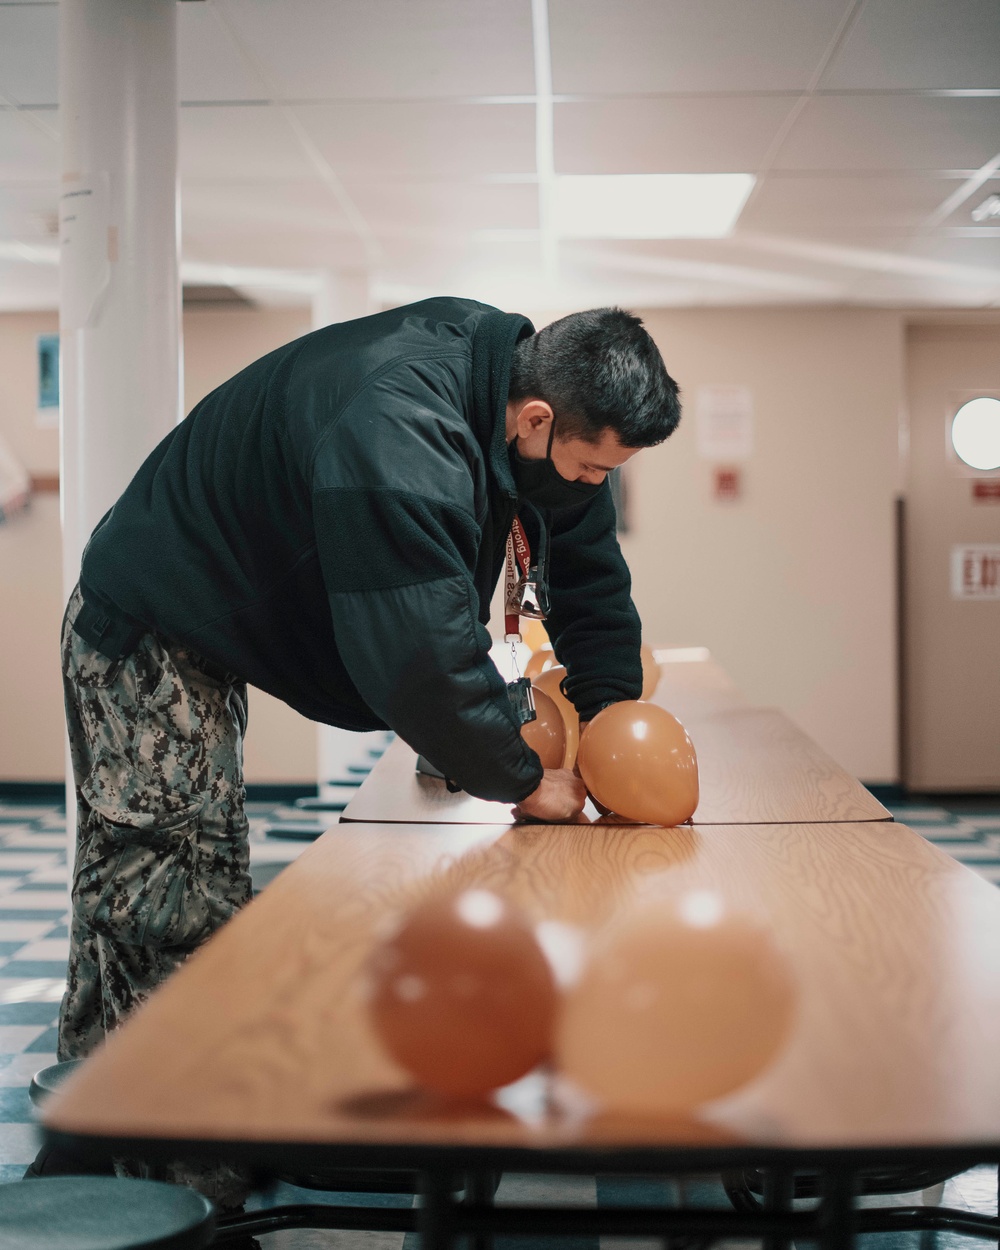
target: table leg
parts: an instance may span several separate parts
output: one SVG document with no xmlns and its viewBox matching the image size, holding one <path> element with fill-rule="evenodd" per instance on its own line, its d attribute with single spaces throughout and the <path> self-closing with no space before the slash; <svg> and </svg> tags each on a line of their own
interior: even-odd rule
<svg viewBox="0 0 1000 1250">
<path fill-rule="evenodd" d="M 418 1216 L 418 1226 L 421 1250 L 451 1250 L 454 1239 L 454 1222 L 452 1179 L 448 1173 L 426 1172 L 421 1175 L 422 1202 Z"/>
<path fill-rule="evenodd" d="M 831 1166 L 821 1176 L 821 1199 L 818 1215 L 821 1228 L 819 1243 L 820 1250 L 854 1250 L 856 1238 L 856 1224 L 854 1204 L 856 1179 L 853 1169 L 842 1166 Z"/>
<path fill-rule="evenodd" d="M 465 1198 L 466 1202 L 478 1205 L 492 1206 L 500 1177 L 491 1172 L 467 1173 L 466 1181 Z M 470 1235 L 470 1250 L 492 1250 L 493 1246 L 492 1233 L 485 1231 Z"/>
<path fill-rule="evenodd" d="M 792 1209 L 794 1194 L 794 1171 L 772 1168 L 765 1170 L 763 1177 L 763 1206 L 767 1211 L 784 1212 Z M 783 1236 L 769 1235 L 762 1238 L 762 1250 L 791 1250 L 792 1242 Z"/>
</svg>

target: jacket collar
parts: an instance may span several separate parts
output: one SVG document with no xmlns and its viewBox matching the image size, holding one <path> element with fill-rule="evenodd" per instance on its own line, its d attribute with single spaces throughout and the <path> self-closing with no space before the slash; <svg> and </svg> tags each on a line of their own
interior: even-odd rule
<svg viewBox="0 0 1000 1250">
<path fill-rule="evenodd" d="M 475 327 L 472 346 L 473 430 L 487 459 L 489 468 L 501 491 L 512 499 L 517 499 L 517 491 L 510 467 L 506 438 L 506 413 L 512 357 L 515 343 L 535 332 L 532 324 L 526 317 L 497 311 L 485 314 Z"/>
</svg>

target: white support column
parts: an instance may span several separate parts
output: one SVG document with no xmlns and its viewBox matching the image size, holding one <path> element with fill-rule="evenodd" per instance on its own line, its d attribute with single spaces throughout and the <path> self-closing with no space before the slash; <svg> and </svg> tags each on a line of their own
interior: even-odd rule
<svg viewBox="0 0 1000 1250">
<path fill-rule="evenodd" d="M 317 739 L 318 790 L 320 799 L 337 797 L 333 787 L 349 781 L 353 775 L 359 782 L 362 775 L 350 773 L 352 768 L 370 767 L 372 760 L 371 751 L 382 746 L 380 735 L 355 733 L 319 724 Z M 367 273 L 326 273 L 322 275 L 321 285 L 313 299 L 313 328 L 318 329 L 331 324 L 364 316 L 374 311 Z"/>
<path fill-rule="evenodd" d="M 62 139 L 62 188 L 60 204 L 61 471 L 64 588 L 67 596 L 78 578 L 83 547 L 96 524 L 121 493 L 144 458 L 181 417 L 181 347 L 179 261 L 177 30 L 176 0 L 60 0 L 60 116 Z M 69 772 L 67 822 L 72 843 L 73 789 Z"/>
<path fill-rule="evenodd" d="M 177 32 L 176 0 L 60 0 L 60 116 L 62 135 L 62 194 L 60 208 L 61 457 L 64 582 L 67 596 L 78 577 L 81 552 L 94 526 L 125 487 L 144 458 L 180 418 L 181 349 L 179 263 Z"/>
</svg>

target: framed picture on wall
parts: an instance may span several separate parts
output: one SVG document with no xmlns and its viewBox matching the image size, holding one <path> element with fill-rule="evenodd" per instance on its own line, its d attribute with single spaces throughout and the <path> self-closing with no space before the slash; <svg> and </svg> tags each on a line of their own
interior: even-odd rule
<svg viewBox="0 0 1000 1250">
<path fill-rule="evenodd" d="M 59 336 L 55 334 L 45 334 L 37 336 L 37 410 L 36 425 L 49 428 L 58 426 L 60 397 L 59 390 Z"/>
</svg>

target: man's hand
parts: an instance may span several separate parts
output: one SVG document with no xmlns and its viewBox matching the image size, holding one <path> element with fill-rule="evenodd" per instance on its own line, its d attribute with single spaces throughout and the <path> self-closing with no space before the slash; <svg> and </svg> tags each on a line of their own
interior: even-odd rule
<svg viewBox="0 0 1000 1250">
<path fill-rule="evenodd" d="M 581 813 L 587 798 L 586 788 L 579 776 L 569 769 L 553 769 L 544 771 L 542 780 L 536 790 L 515 806 L 514 811 L 518 819 L 529 819 L 545 823 L 575 822 Z"/>
</svg>

